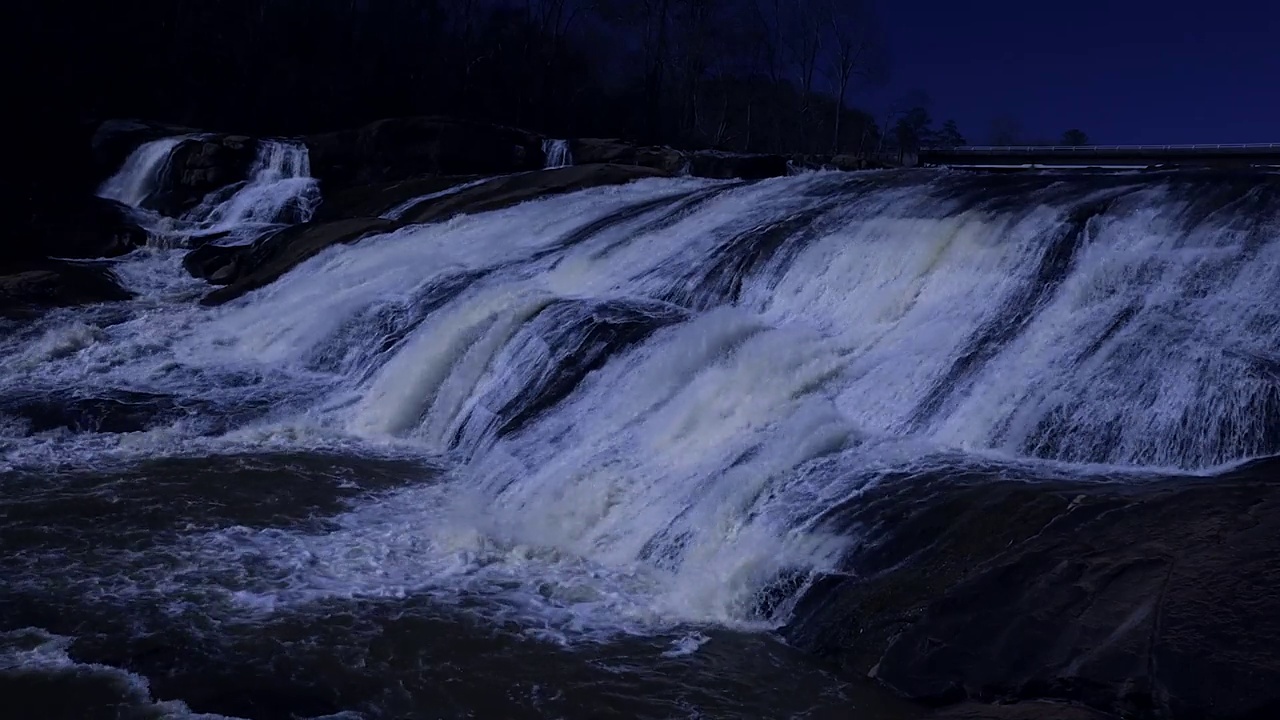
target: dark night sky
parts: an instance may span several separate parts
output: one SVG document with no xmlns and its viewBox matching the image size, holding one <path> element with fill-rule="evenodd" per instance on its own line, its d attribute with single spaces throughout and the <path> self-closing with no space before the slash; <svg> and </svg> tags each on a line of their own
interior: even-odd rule
<svg viewBox="0 0 1280 720">
<path fill-rule="evenodd" d="M 1001 113 L 1017 117 L 1026 135 L 1056 140 L 1066 128 L 1080 127 L 1097 143 L 1280 142 L 1280 3 L 1261 0 L 1168 0 L 1077 0 L 1073 2 L 1025 0 L 965 2 L 958 0 L 881 0 L 881 12 L 893 57 L 892 81 L 885 89 L 865 95 L 862 101 L 879 112 L 896 97 L 916 88 L 929 94 L 936 123 L 953 116 L 972 144 L 988 142 L 992 119 Z"/>
</svg>

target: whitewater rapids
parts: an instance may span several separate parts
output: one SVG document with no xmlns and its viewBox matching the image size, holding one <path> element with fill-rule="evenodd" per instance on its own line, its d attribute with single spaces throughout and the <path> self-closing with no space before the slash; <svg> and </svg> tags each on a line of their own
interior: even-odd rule
<svg viewBox="0 0 1280 720">
<path fill-rule="evenodd" d="M 644 180 L 404 229 L 324 251 L 275 283 L 218 309 L 192 303 L 204 285 L 185 276 L 171 244 L 138 251 L 117 270 L 143 297 L 132 307 L 57 311 L 4 339 L 0 397 L 69 390 L 76 398 L 159 397 L 167 410 L 144 428 L 122 433 L 34 429 L 19 413 L 0 423 L 8 469 L 108 466 L 144 458 L 309 450 L 428 459 L 441 476 L 356 502 L 320 531 L 236 527 L 191 535 L 179 543 L 191 561 L 226 567 L 263 557 L 228 589 L 238 604 L 260 611 L 334 598 L 473 592 L 519 595 L 519 617 L 551 617 L 557 633 L 691 621 L 765 628 L 785 621 L 788 604 L 771 596 L 784 579 L 793 594 L 807 576 L 836 569 L 852 538 L 826 529 L 823 514 L 888 476 L 979 462 L 1038 467 L 1040 473 L 1140 478 L 1150 471 L 1196 473 L 1280 450 L 1280 182 L 1267 174 L 1228 184 L 1188 174 L 1000 178 L 922 171 L 915 173 L 812 173 L 748 184 L 685 178 Z M 188 225 L 218 229 L 278 222 L 280 207 L 314 207 L 304 159 L 272 147 L 246 186 L 212 199 Z M 110 185 L 113 198 L 138 199 L 147 185 L 126 177 Z"/>
</svg>

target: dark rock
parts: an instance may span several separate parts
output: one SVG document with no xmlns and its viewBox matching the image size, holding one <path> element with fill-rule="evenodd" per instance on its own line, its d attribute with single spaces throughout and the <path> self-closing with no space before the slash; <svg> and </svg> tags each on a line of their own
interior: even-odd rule
<svg viewBox="0 0 1280 720">
<path fill-rule="evenodd" d="M 702 151 L 693 154 L 690 159 L 690 171 L 693 176 L 717 179 L 761 179 L 784 176 L 788 173 L 787 159 L 778 155 L 756 155 L 725 153 L 713 151 Z"/>
<path fill-rule="evenodd" d="M 0 397 L 0 413 L 13 416 L 25 421 L 28 432 L 39 433 L 63 427 L 75 432 L 125 433 L 143 431 L 173 419 L 182 414 L 172 398 L 167 396 L 127 391 L 114 391 L 99 397 L 80 397 L 69 391 L 58 389 Z"/>
<path fill-rule="evenodd" d="M 869 674 L 909 698 L 934 704 L 972 700 L 1066 700 L 1125 717 L 1185 719 L 1273 717 L 1280 706 L 1280 554 L 1274 547 L 1280 528 L 1280 460 L 1270 458 L 1214 479 L 1181 478 L 1137 484 L 1006 480 L 991 472 L 888 483 L 830 514 L 832 526 L 876 541 L 853 552 L 844 575 L 829 577 L 804 598 L 785 634 L 796 644 L 839 660 L 846 667 Z"/>
<path fill-rule="evenodd" d="M 542 168 L 544 161 L 541 136 L 521 130 L 482 123 L 435 117 L 412 117 L 381 120 L 360 129 L 307 137 L 304 141 L 310 151 L 313 174 L 329 192 L 362 184 L 396 181 L 427 174 L 454 175 L 511 173 Z"/>
<path fill-rule="evenodd" d="M 257 152 L 257 143 L 249 137 L 232 135 L 210 136 L 184 141 L 173 151 L 161 188 L 143 203 L 144 207 L 172 217 L 179 216 L 199 203 L 207 194 L 246 179 Z"/>
<path fill-rule="evenodd" d="M 664 173 L 649 168 L 608 165 L 586 165 L 497 177 L 481 184 L 429 201 L 411 211 L 400 222 L 377 218 L 349 218 L 314 222 L 286 228 L 247 246 L 224 247 L 210 244 L 192 251 L 184 259 L 184 266 L 194 275 L 225 286 L 208 294 L 201 302 L 207 305 L 218 305 L 270 283 L 300 263 L 332 245 L 357 241 L 371 235 L 389 232 L 405 225 L 441 221 L 462 213 L 477 213 L 497 210 L 540 197 L 608 185 L 620 184 L 641 178 L 662 177 Z M 414 187 L 419 190 L 433 185 L 424 180 Z"/>
<path fill-rule="evenodd" d="M 464 183 L 475 180 L 477 176 L 425 176 L 407 180 L 363 185 L 337 192 L 324 199 L 316 214 L 316 220 L 329 220 L 359 217 L 376 217 L 415 198 L 444 191 Z"/>
<path fill-rule="evenodd" d="M 146 244 L 149 234 L 137 223 L 133 209 L 114 201 L 95 197 L 85 197 L 77 199 L 68 199 L 54 207 L 42 210 L 33 220 L 31 230 L 32 242 L 6 248 L 0 262 L 22 258 L 30 259 L 47 256 L 63 258 L 84 259 L 120 256 Z"/>
<path fill-rule="evenodd" d="M 830 166 L 837 170 L 846 171 L 853 171 L 866 170 L 872 166 L 868 159 L 864 157 L 856 155 L 835 155 L 829 159 Z"/>
<path fill-rule="evenodd" d="M 92 135 L 91 144 L 94 161 L 99 175 L 103 180 L 118 171 L 130 154 L 143 144 L 164 138 L 198 133 L 194 129 L 185 127 L 127 119 L 107 120 L 99 124 Z"/>
<path fill-rule="evenodd" d="M 252 246 L 244 245 L 224 246 L 209 242 L 187 253 L 183 259 L 183 266 L 192 276 L 217 284 L 227 284 L 233 281 L 240 258 L 250 252 Z"/>
<path fill-rule="evenodd" d="M 192 252 L 204 254 L 197 260 L 183 263 L 190 269 L 195 265 L 212 280 L 227 285 L 206 295 L 201 302 L 206 305 L 220 305 L 276 280 L 295 266 L 333 245 L 354 242 L 370 235 L 388 232 L 398 227 L 398 223 L 378 218 L 356 218 L 326 222 L 314 222 L 289 227 L 261 239 L 251 245 L 226 248 L 206 246 Z"/>
<path fill-rule="evenodd" d="M 930 716 L 932 720 L 1114 720 L 1116 716 L 1105 714 L 1084 707 L 1057 703 L 1032 702 L 1007 705 L 990 705 L 978 703 L 966 703 L 941 710 Z"/>
<path fill-rule="evenodd" d="M 573 192 L 599 186 L 623 184 L 638 179 L 667 176 L 663 171 L 639 166 L 607 165 L 580 165 L 496 178 L 487 182 L 435 200 L 413 209 L 402 218 L 407 223 L 424 223 L 444 220 L 457 214 L 486 212 L 504 208 L 523 202 L 545 196 Z"/>
<path fill-rule="evenodd" d="M 639 147 L 621 140 L 613 139 L 584 138 L 571 141 L 571 153 L 576 164 L 611 164 L 634 165 L 656 169 L 674 175 L 681 172 L 687 162 L 686 155 L 668 147 Z"/>
<path fill-rule="evenodd" d="M 48 308 L 72 306 L 103 302 L 127 300 L 133 297 L 132 293 L 122 288 L 112 272 L 104 267 L 81 265 L 53 260 L 32 260 L 7 264 L 0 273 L 0 317 L 28 317 Z"/>
</svg>

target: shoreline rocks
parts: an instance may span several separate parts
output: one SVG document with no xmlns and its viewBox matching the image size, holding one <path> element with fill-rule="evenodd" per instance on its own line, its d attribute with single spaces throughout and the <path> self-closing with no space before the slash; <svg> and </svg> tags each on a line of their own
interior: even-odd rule
<svg viewBox="0 0 1280 720">
<path fill-rule="evenodd" d="M 646 168 L 612 165 L 584 165 L 498 177 L 449 195 L 427 200 L 406 212 L 401 221 L 374 217 L 353 217 L 319 220 L 282 229 L 246 246 L 205 245 L 190 252 L 184 258 L 184 266 L 192 275 L 223 286 L 212 291 L 200 301 L 205 305 L 220 305 L 274 281 L 301 263 L 333 245 L 352 243 L 373 235 L 390 232 L 408 225 L 440 221 L 460 214 L 493 211 L 545 196 L 628 182 L 632 180 L 666 176 L 659 171 Z M 354 203 L 372 203 L 380 207 L 394 198 L 402 202 L 406 188 L 423 189 L 435 186 L 409 183 L 388 185 L 380 199 L 377 192 Z"/>
<path fill-rule="evenodd" d="M 1255 462 L 1216 478 L 1181 477 L 1165 481 L 1098 483 L 1013 478 L 981 471 L 896 483 L 868 491 L 854 506 L 831 509 L 831 525 L 876 540 L 855 550 L 841 573 L 819 581 L 800 603 L 783 635 L 796 645 L 873 678 L 906 698 L 937 707 L 964 703 L 1063 701 L 1122 717 L 1203 720 L 1272 716 L 1280 701 L 1280 557 L 1273 540 L 1280 534 L 1280 458 Z"/>
<path fill-rule="evenodd" d="M 6 264 L 0 271 L 0 317 L 17 318 L 29 318 L 47 309 L 133 299 L 133 293 L 123 288 L 115 274 L 105 267 L 78 264 L 49 259 L 40 259 Z"/>
</svg>

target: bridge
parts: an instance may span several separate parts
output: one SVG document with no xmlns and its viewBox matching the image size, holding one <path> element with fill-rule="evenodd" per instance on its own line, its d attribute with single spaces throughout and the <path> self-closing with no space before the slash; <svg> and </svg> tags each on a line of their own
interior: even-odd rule
<svg viewBox="0 0 1280 720">
<path fill-rule="evenodd" d="M 1280 143 L 1260 144 L 1131 145 L 1045 146 L 975 146 L 923 149 L 918 154 L 918 164 L 991 169 L 1079 168 L 1120 169 L 1163 167 L 1280 167 Z"/>
</svg>

